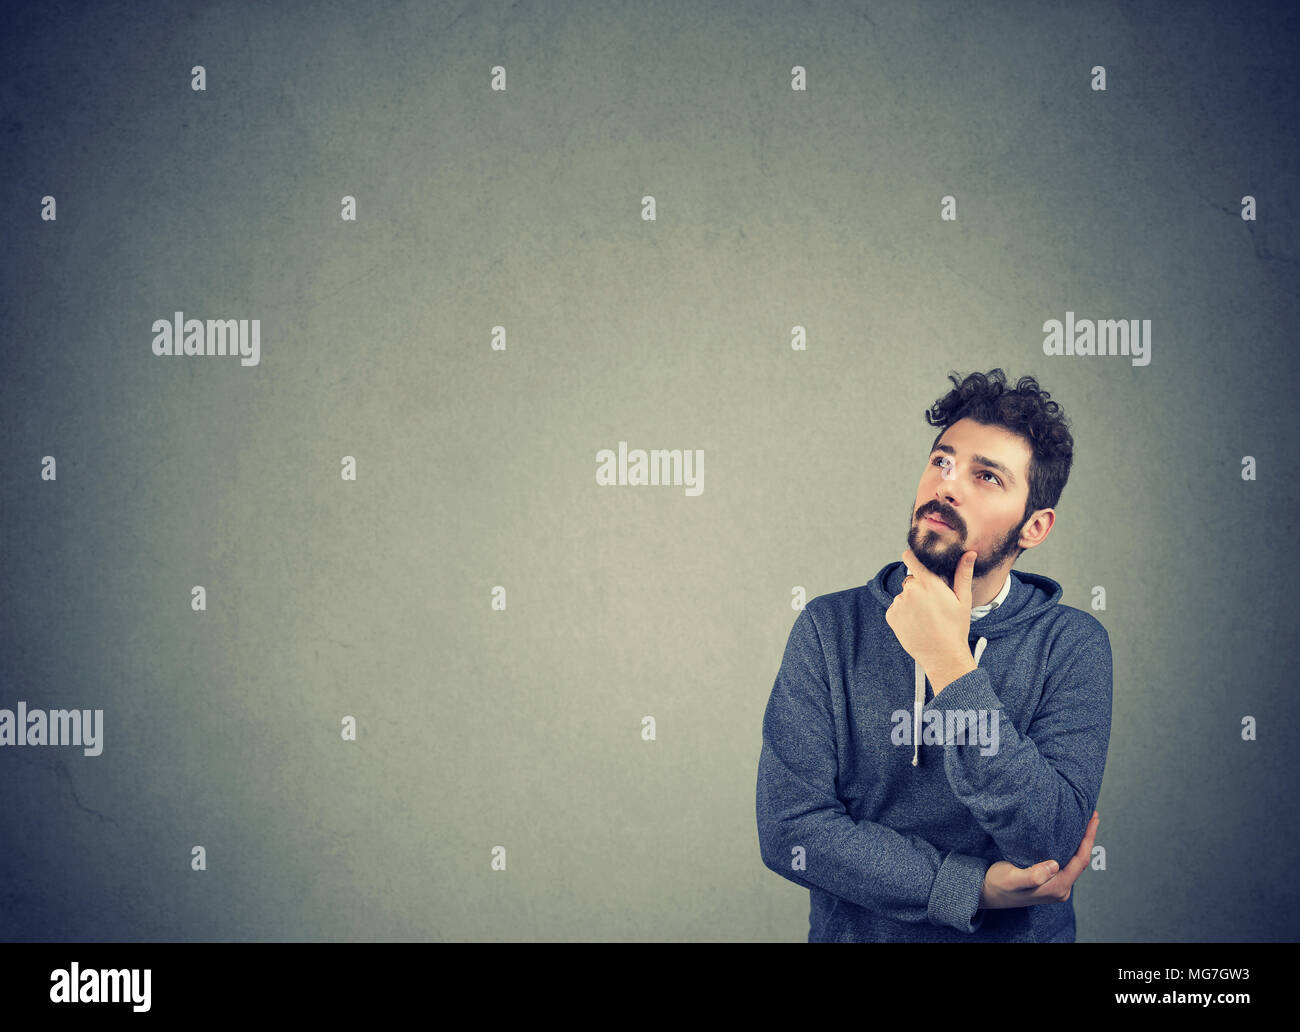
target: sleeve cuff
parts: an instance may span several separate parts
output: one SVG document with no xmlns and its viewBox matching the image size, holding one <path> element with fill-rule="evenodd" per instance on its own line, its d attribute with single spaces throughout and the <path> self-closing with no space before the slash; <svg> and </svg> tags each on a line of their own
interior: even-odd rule
<svg viewBox="0 0 1300 1032">
<path fill-rule="evenodd" d="M 977 668 L 954 680 L 939 693 L 926 701 L 922 711 L 947 708 L 958 709 L 983 708 L 987 709 L 1002 708 L 1001 702 L 993 690 L 987 671 L 982 668 Z"/>
<path fill-rule="evenodd" d="M 984 919 L 984 911 L 978 907 L 980 894 L 989 863 L 981 859 L 957 853 L 949 853 L 944 858 L 935 877 L 928 905 L 928 918 L 934 924 L 953 928 L 965 933 L 973 933 L 979 929 Z"/>
</svg>

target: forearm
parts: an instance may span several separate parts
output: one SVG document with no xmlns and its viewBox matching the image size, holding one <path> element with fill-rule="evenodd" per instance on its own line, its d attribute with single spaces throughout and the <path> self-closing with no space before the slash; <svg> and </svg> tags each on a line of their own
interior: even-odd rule
<svg viewBox="0 0 1300 1032">
<path fill-rule="evenodd" d="M 1059 748 L 1055 764 L 1042 754 L 1032 737 L 1020 734 L 1006 714 L 985 670 L 976 668 L 952 681 L 923 711 L 953 712 L 981 714 L 989 727 L 996 727 L 996 742 L 991 748 L 967 734 L 965 744 L 944 743 L 944 768 L 953 791 L 996 844 L 1001 857 L 1022 868 L 1051 858 L 1064 866 L 1074 854 L 1088 824 L 1100 785 L 1100 770 L 1094 774 L 1087 763 L 1068 764 L 1063 761 L 1061 742 L 1068 742 L 1071 751 L 1093 756 L 1098 750 L 1103 764 L 1109 729 L 1109 709 L 1103 722 L 1099 716 L 1090 724 L 1086 711 L 1074 715 L 1077 722 L 1066 734 L 1058 729 L 1053 744 Z M 1057 764 L 1073 774 L 1072 781 Z"/>
<path fill-rule="evenodd" d="M 819 888 L 890 920 L 944 926 L 970 933 L 979 929 L 984 914 L 979 910 L 980 893 L 990 860 L 942 851 L 917 835 L 905 835 L 877 822 L 856 821 L 840 808 L 805 809 L 796 795 L 796 781 L 783 779 L 779 758 L 765 746 L 760 768 L 757 801 L 759 839 L 763 861 L 769 869 L 806 888 Z"/>
</svg>

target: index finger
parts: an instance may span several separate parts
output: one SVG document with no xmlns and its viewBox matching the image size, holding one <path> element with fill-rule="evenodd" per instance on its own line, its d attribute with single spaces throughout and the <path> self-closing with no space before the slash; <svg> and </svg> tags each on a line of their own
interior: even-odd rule
<svg viewBox="0 0 1300 1032">
<path fill-rule="evenodd" d="M 918 560 L 910 548 L 902 552 L 901 557 L 905 564 L 910 574 L 920 579 L 925 578 L 938 578 Z"/>
</svg>

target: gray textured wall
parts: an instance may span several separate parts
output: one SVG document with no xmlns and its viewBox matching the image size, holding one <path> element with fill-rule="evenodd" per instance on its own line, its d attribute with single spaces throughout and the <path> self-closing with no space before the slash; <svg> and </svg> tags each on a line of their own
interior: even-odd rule
<svg viewBox="0 0 1300 1032">
<path fill-rule="evenodd" d="M 905 548 L 906 515 L 934 433 L 921 416 L 957 370 L 1035 374 L 1072 417 L 1078 453 L 1050 540 L 1016 565 L 1057 579 L 1079 609 L 1104 585 L 1115 675 L 1113 735 L 1099 810 L 1108 870 L 1085 872 L 1075 893 L 1080 940 L 1296 939 L 1296 627 L 1295 328 L 1299 317 L 1296 14 L 1260 4 L 516 3 L 37 6 L 16 9 L 0 45 L 2 287 L 0 706 L 103 708 L 103 754 L 50 746 L 0 748 L 0 937 L 8 939 L 804 939 L 809 895 L 762 866 L 753 797 L 762 712 L 792 623 L 791 587 L 816 595 L 863 583 Z M 705 490 L 597 486 L 595 452 L 629 446 L 705 450 Z M 152 322 L 186 317 L 260 319 L 261 362 L 152 354 Z M 1041 324 L 1066 315 L 1152 320 L 1152 358 L 1043 355 Z M 1258 741 L 1240 740 L 1244 714 L 1258 718 Z M 791 66 L 806 66 L 808 90 L 791 90 Z M 208 589 L 207 612 L 191 611 L 193 585 Z M 357 221 L 340 219 L 342 196 L 357 197 Z M 358 718 L 356 742 L 340 737 L 343 714 Z M 207 871 L 190 870 L 193 845 L 207 848 Z M 943 195 L 957 198 L 957 221 L 939 218 Z M 357 457 L 357 481 L 340 478 L 342 456 Z M 489 89 L 492 66 L 506 67 L 507 90 Z M 492 846 L 507 847 L 507 870 L 490 869 Z M 790 348 L 793 325 L 807 327 L 807 351 Z"/>
</svg>

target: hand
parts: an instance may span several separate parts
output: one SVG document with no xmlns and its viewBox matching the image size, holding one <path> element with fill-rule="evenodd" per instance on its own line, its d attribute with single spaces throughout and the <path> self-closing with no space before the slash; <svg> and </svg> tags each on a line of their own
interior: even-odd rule
<svg viewBox="0 0 1300 1032">
<path fill-rule="evenodd" d="M 1046 861 L 1021 870 L 1006 860 L 992 863 L 986 874 L 980 896 L 980 907 L 987 909 L 1013 908 L 1066 901 L 1070 898 L 1073 884 L 1089 863 L 1096 831 L 1099 824 L 1099 815 L 1095 810 L 1077 852 L 1064 869 L 1057 874 L 1055 861 Z"/>
<path fill-rule="evenodd" d="M 924 566 L 909 548 L 901 554 L 911 575 L 904 580 L 903 587 L 886 611 L 885 618 L 903 648 L 926 671 L 937 694 L 952 678 L 938 680 L 936 675 L 974 668 L 968 642 L 972 601 L 972 582 L 976 551 L 967 551 L 957 567 L 952 586 Z"/>
</svg>

